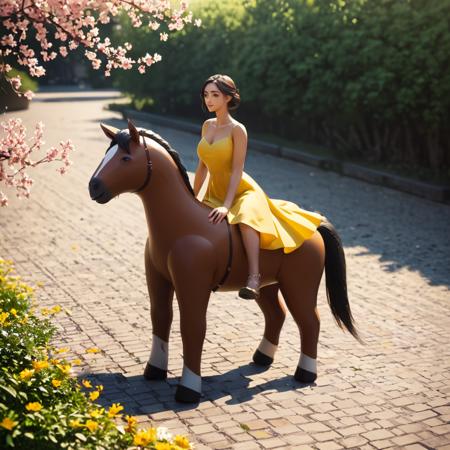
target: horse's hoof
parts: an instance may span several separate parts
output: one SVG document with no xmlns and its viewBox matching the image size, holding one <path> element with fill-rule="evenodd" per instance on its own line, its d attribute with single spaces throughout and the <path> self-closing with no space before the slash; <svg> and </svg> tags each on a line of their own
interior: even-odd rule
<svg viewBox="0 0 450 450">
<path fill-rule="evenodd" d="M 147 364 L 144 371 L 144 377 L 148 380 L 163 380 L 167 379 L 167 370 L 164 370 L 156 367 L 148 363 Z"/>
<path fill-rule="evenodd" d="M 177 388 L 175 396 L 175 400 L 178 402 L 185 403 L 198 403 L 200 399 L 201 395 L 201 393 L 186 387 L 182 385 L 178 385 Z"/>
<path fill-rule="evenodd" d="M 295 380 L 304 383 L 313 383 L 317 378 L 317 374 L 308 371 L 300 368 L 301 367 L 297 367 L 296 371 L 294 376 Z"/>
<path fill-rule="evenodd" d="M 257 349 L 254 354 L 253 357 L 253 362 L 258 365 L 261 366 L 270 366 L 273 362 L 274 360 Z"/>
</svg>

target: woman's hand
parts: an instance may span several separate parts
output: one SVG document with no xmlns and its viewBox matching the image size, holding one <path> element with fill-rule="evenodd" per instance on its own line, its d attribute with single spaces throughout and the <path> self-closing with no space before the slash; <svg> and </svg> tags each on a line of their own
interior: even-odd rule
<svg viewBox="0 0 450 450">
<path fill-rule="evenodd" d="M 214 209 L 210 212 L 208 217 L 209 221 L 213 223 L 214 224 L 220 223 L 226 216 L 229 211 L 227 207 L 223 206 L 221 206 Z"/>
</svg>

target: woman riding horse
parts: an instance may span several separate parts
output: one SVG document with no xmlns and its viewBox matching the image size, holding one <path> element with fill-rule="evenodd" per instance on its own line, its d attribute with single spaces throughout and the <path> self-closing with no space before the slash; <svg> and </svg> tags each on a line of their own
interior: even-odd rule
<svg viewBox="0 0 450 450">
<path fill-rule="evenodd" d="M 248 272 L 247 257 L 238 225 L 231 225 L 226 221 L 211 223 L 211 207 L 197 199 L 178 155 L 163 138 L 150 130 L 138 129 L 129 120 L 127 129 L 121 130 L 102 124 L 102 129 L 111 142 L 106 154 L 89 182 L 90 197 L 99 203 L 105 203 L 123 192 L 136 193 L 142 200 L 147 218 L 148 238 L 145 247 L 145 267 L 150 300 L 153 338 L 151 354 L 144 373 L 147 379 L 163 379 L 167 378 L 169 334 L 173 316 L 172 303 L 174 291 L 179 305 L 184 365 L 181 379 L 176 391 L 176 400 L 183 402 L 198 402 L 201 395 L 201 356 L 206 330 L 206 311 L 212 290 L 231 291 L 240 289 L 246 283 Z M 332 225 L 322 215 L 320 224 L 299 247 L 288 253 L 279 248 L 270 250 L 262 248 L 259 255 L 260 291 L 256 300 L 264 315 L 265 325 L 263 338 L 253 357 L 255 364 L 268 365 L 273 361 L 285 315 L 283 299 L 299 327 L 301 338 L 300 359 L 293 376 L 299 382 L 313 382 L 317 376 L 316 360 L 320 323 L 316 306 L 318 289 L 325 266 L 327 295 L 332 312 L 339 326 L 358 338 L 351 313 L 347 295 L 345 257 L 339 237 Z"/>
</svg>

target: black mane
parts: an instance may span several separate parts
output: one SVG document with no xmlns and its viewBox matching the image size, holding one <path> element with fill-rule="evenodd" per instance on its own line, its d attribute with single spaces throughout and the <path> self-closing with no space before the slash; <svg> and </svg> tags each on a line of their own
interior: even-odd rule
<svg viewBox="0 0 450 450">
<path fill-rule="evenodd" d="M 186 168 L 184 166 L 181 161 L 181 159 L 178 152 L 173 149 L 168 142 L 159 135 L 151 130 L 144 129 L 142 128 L 138 128 L 139 134 L 143 136 L 148 137 L 156 142 L 162 146 L 170 155 L 176 164 L 188 189 L 193 196 L 195 196 L 193 189 L 190 183 Z M 131 137 L 127 128 L 118 132 L 115 137 L 111 143 L 109 148 L 116 144 L 121 148 L 122 148 L 129 153 L 129 144 Z"/>
</svg>

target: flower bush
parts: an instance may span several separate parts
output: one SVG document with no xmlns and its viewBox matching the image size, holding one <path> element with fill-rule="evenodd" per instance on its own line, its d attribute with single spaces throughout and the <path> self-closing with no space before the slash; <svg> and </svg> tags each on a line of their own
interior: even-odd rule
<svg viewBox="0 0 450 450">
<path fill-rule="evenodd" d="M 114 403 L 107 409 L 93 402 L 102 394 L 103 386 L 93 386 L 89 380 L 79 381 L 70 374 L 72 366 L 81 363 L 80 359 L 69 361 L 64 355 L 70 349 L 53 347 L 49 342 L 56 332 L 50 318 L 63 310 L 59 305 L 49 308 L 42 308 L 38 314 L 33 288 L 24 283 L 14 273 L 12 261 L 0 260 L 0 447 L 20 449 L 110 449 L 147 448 L 159 450 L 172 450 L 191 449 L 192 445 L 185 436 L 173 436 L 164 428 L 137 429 L 137 418 L 123 414 L 124 407 L 118 403 Z M 98 349 L 89 349 L 89 353 L 95 353 Z"/>
</svg>

